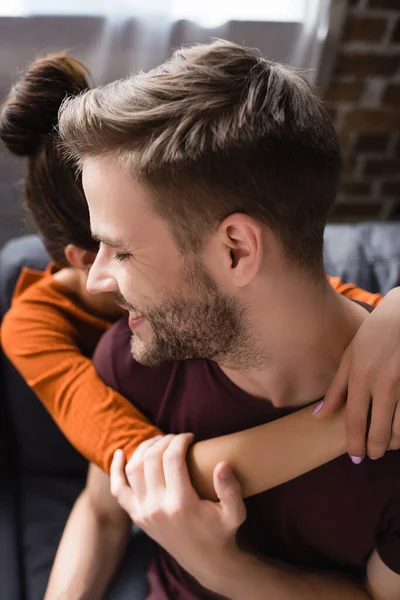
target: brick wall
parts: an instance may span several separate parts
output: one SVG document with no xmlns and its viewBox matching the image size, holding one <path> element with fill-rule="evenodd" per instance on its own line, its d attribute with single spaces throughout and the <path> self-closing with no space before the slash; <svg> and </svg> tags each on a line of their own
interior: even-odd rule
<svg viewBox="0 0 400 600">
<path fill-rule="evenodd" d="M 330 83 L 325 93 L 325 100 L 338 132 L 345 157 L 345 167 L 338 200 L 331 220 L 354 220 L 384 218 L 398 218 L 400 214 L 400 0 L 349 0 L 343 35 Z"/>
</svg>

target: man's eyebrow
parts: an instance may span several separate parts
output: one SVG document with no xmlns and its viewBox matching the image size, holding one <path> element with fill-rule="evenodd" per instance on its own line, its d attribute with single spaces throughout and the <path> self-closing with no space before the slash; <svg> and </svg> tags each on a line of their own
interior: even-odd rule
<svg viewBox="0 0 400 600">
<path fill-rule="evenodd" d="M 124 242 L 123 244 L 122 240 L 104 235 L 92 233 L 91 236 L 93 240 L 99 243 L 102 243 L 110 247 L 115 248 L 119 248 L 124 247 Z"/>
</svg>

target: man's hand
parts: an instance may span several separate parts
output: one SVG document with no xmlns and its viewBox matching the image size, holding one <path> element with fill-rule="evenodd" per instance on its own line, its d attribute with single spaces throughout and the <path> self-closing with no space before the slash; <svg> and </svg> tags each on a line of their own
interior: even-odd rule
<svg viewBox="0 0 400 600">
<path fill-rule="evenodd" d="M 160 436 L 143 442 L 136 451 L 125 468 L 125 459 L 122 451 L 118 450 L 115 454 L 111 469 L 111 493 L 136 524 L 175 558 L 179 564 L 207 588 L 217 590 L 219 573 L 234 562 L 234 557 L 240 553 L 236 545 L 235 536 L 238 528 L 246 519 L 246 511 L 241 492 L 240 485 L 227 463 L 219 463 L 214 470 L 214 484 L 219 503 L 200 499 L 191 484 L 186 463 L 187 451 L 194 438 L 192 434 Z"/>
<path fill-rule="evenodd" d="M 382 457 L 387 449 L 396 450 L 400 447 L 400 288 L 396 288 L 387 294 L 383 301 L 364 322 L 344 354 L 337 373 L 331 384 L 321 408 L 315 413 L 317 418 L 329 417 L 339 409 L 347 399 L 346 416 L 346 424 L 348 440 L 348 451 L 353 461 L 357 464 L 361 462 L 366 453 L 373 459 Z M 371 423 L 367 433 L 370 407 L 371 409 Z"/>
</svg>

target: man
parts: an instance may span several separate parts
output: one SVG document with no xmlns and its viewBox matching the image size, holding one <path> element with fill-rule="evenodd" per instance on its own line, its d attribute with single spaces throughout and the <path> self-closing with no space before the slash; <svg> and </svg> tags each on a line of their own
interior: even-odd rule
<svg viewBox="0 0 400 600">
<path fill-rule="evenodd" d="M 122 321 L 102 339 L 95 359 L 104 380 L 130 398 L 163 430 L 174 434 L 143 444 L 127 467 L 128 483 L 122 476 L 123 461 L 118 455 L 113 464 L 112 490 L 129 514 L 159 545 L 149 574 L 150 598 L 215 598 L 216 593 L 232 598 L 351 599 L 393 600 L 400 597 L 400 453 L 392 452 L 376 463 L 367 460 L 357 467 L 343 457 L 278 488 L 242 502 L 237 481 L 225 462 L 215 468 L 215 486 L 220 505 L 200 500 L 191 487 L 183 459 L 193 438 L 200 439 L 240 430 L 281 416 L 322 398 L 335 372 L 341 355 L 368 314 L 366 308 L 339 297 L 327 286 L 322 261 L 323 228 L 334 200 L 341 169 L 340 153 L 334 129 L 312 87 L 295 71 L 261 59 L 252 51 L 223 41 L 179 51 L 161 68 L 86 94 L 66 104 L 60 118 L 60 132 L 72 156 L 80 163 L 94 236 L 101 247 L 90 273 L 88 286 L 91 292 L 114 291 L 123 307 L 130 311 L 129 326 Z M 130 344 L 133 362 L 126 351 Z"/>
</svg>

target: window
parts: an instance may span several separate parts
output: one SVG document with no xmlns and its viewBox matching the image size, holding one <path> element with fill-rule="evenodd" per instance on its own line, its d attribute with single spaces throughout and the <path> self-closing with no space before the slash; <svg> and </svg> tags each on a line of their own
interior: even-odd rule
<svg viewBox="0 0 400 600">
<path fill-rule="evenodd" d="M 302 22 L 305 13 L 307 0 L 206 0 L 199 2 L 184 0 L 152 0 L 145 2 L 138 0 L 61 0 L 56 1 L 52 0 L 1 0 L 0 7 L 0 16 L 59 15 L 65 14 L 74 15 L 106 15 L 111 17 L 125 16 L 140 16 L 147 17 L 153 15 L 163 16 L 171 20 L 188 19 L 206 27 L 216 27 L 230 20 L 261 21 L 285 21 Z"/>
</svg>

